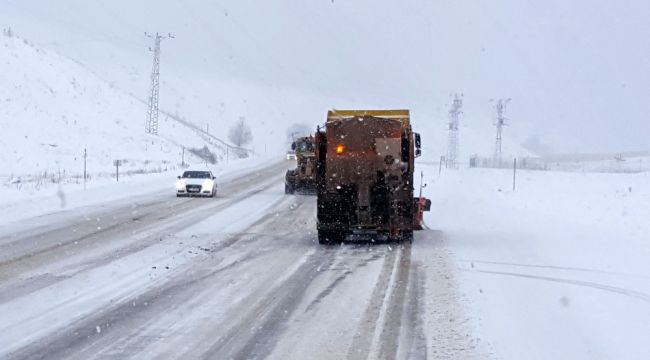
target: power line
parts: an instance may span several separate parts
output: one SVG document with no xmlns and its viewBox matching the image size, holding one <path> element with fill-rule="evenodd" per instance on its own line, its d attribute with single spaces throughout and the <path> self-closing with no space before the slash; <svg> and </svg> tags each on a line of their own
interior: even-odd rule
<svg viewBox="0 0 650 360">
<path fill-rule="evenodd" d="M 160 74 L 159 70 L 160 66 L 160 56 L 161 42 L 167 38 L 175 38 L 170 34 L 163 36 L 158 33 L 154 35 L 145 32 L 145 36 L 154 39 L 154 47 L 148 49 L 154 53 L 153 65 L 151 75 L 151 87 L 148 106 L 148 117 L 145 126 L 145 132 L 154 135 L 158 135 L 159 100 L 159 80 Z"/>
<path fill-rule="evenodd" d="M 446 168 L 458 168 L 459 141 L 459 116 L 462 112 L 461 110 L 463 103 L 461 97 L 463 96 L 456 93 L 450 109 L 449 114 L 450 120 L 448 124 L 448 143 L 446 159 Z"/>
</svg>

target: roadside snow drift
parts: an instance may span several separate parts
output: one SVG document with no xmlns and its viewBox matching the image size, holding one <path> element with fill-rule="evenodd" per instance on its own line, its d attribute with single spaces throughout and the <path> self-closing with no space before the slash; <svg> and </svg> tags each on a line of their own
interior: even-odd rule
<svg viewBox="0 0 650 360">
<path fill-rule="evenodd" d="M 650 174 L 591 174 L 524 171 L 518 173 L 516 191 L 512 190 L 512 171 L 476 169 L 444 172 L 437 178 L 437 168 L 426 167 L 428 196 L 433 200 L 432 211 L 426 215 L 427 225 L 444 233 L 446 245 L 456 266 L 463 293 L 468 298 L 477 336 L 488 343 L 499 359 L 643 359 L 650 357 L 646 344 L 650 326 L 650 273 L 650 244 L 647 239 L 650 232 Z"/>
</svg>

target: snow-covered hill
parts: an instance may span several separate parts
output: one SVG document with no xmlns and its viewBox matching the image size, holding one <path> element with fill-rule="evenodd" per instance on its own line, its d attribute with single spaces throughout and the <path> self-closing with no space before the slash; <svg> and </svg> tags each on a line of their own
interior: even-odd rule
<svg viewBox="0 0 650 360">
<path fill-rule="evenodd" d="M 113 159 L 125 160 L 125 170 L 138 171 L 170 167 L 181 163 L 182 147 L 187 148 L 185 162 L 204 162 L 201 158 L 192 155 L 190 149 L 201 149 L 205 147 L 221 161 L 226 155 L 225 143 L 207 134 L 202 130 L 171 115 L 161 114 L 160 136 L 145 135 L 144 124 L 147 109 L 145 103 L 127 94 L 101 79 L 79 64 L 65 57 L 34 45 L 27 40 L 5 35 L 0 37 L 0 65 L 3 69 L 0 73 L 0 126 L 2 133 L 0 140 L 0 158 L 3 164 L 0 175 L 31 175 L 49 173 L 79 174 L 83 168 L 83 153 L 86 148 L 89 173 L 112 171 Z M 237 157 L 237 152 L 231 152 L 232 157 Z"/>
<path fill-rule="evenodd" d="M 327 3 L 308 5 L 292 1 L 280 7 L 230 2 L 221 4 L 190 1 L 184 2 L 142 2 L 135 4 L 123 1 L 89 3 L 77 0 L 66 0 L 54 5 L 34 0 L 7 2 L 6 11 L 0 14 L 0 22 L 35 43 L 75 60 L 114 88 L 141 100 L 147 97 L 151 63 L 150 40 L 142 35 L 144 31 L 171 31 L 177 38 L 163 42 L 161 72 L 161 109 L 223 138 L 229 126 L 243 116 L 252 126 L 254 141 L 251 147 L 258 153 L 281 153 L 286 147 L 286 129 L 297 122 L 313 128 L 324 121 L 327 110 L 333 108 L 411 108 L 414 128 L 422 134 L 425 147 L 424 156 L 432 162 L 445 153 L 447 112 L 446 104 L 449 91 L 466 90 L 466 113 L 461 119 L 461 157 L 464 161 L 472 154 L 491 155 L 494 146 L 493 109 L 484 93 L 475 91 L 466 83 L 444 78 L 431 81 L 418 78 L 424 68 L 416 64 L 429 58 L 430 47 L 420 49 L 427 54 L 410 53 L 409 46 L 399 46 L 394 34 L 385 37 L 387 31 L 350 33 L 341 30 L 341 25 L 355 18 L 359 5 Z M 512 106 L 514 123 L 504 137 L 504 153 L 521 155 L 519 144 L 528 134 L 528 126 L 520 117 L 523 105 L 516 98 Z M 160 130 L 172 132 L 168 139 L 177 141 L 177 129 L 171 124 L 162 122 Z M 146 111 L 138 110 L 129 121 L 141 127 Z M 376 55 L 389 49 L 392 55 L 385 59 L 386 63 L 378 67 Z M 426 24 L 416 22 L 403 31 L 405 35 Z M 445 70 L 436 63 L 431 66 L 436 73 Z M 507 92 L 495 88 L 492 97 Z M 384 3 L 377 11 L 382 13 L 388 10 Z M 404 10 L 410 13 L 414 10 L 412 3 Z M 399 66 L 386 68 L 398 60 Z M 415 44 L 423 39 L 413 38 Z"/>
<path fill-rule="evenodd" d="M 283 125 L 266 135 L 254 128 L 257 151 L 262 152 L 268 147 L 275 150 L 284 145 L 283 132 L 289 121 L 308 124 L 315 127 L 328 107 L 326 100 L 287 91 L 278 93 L 269 88 L 234 82 L 228 83 L 205 80 L 192 82 L 192 94 L 209 94 L 219 88 L 231 99 L 242 97 L 238 104 L 222 102 L 207 105 L 203 112 L 189 110 L 202 108 L 201 100 L 206 96 L 181 96 L 173 113 L 163 109 L 160 121 L 160 136 L 152 136 L 144 133 L 143 126 L 146 115 L 146 105 L 142 99 L 127 93 L 112 83 L 105 81 L 77 62 L 15 36 L 1 36 L 0 62 L 3 68 L 0 95 L 3 105 L 0 111 L 0 126 L 4 129 L 0 143 L 1 156 L 5 165 L 0 171 L 3 176 L 17 176 L 43 174 L 80 174 L 83 168 L 83 151 L 87 149 L 89 173 L 112 172 L 113 160 L 125 160 L 126 170 L 137 171 L 173 167 L 182 161 L 182 149 L 201 149 L 206 146 L 216 157 L 216 161 L 224 161 L 226 156 L 225 143 L 219 139 L 224 136 L 227 128 L 218 126 L 225 119 L 237 119 L 247 114 L 254 116 L 253 123 L 262 128 L 273 125 L 276 120 Z M 426 159 L 432 160 L 443 154 L 446 145 L 445 116 L 444 110 L 430 121 L 415 111 L 413 115 L 416 129 L 424 134 Z M 483 119 L 484 124 L 463 122 L 461 137 L 463 159 L 472 153 L 491 151 L 491 141 L 485 141 L 487 131 L 491 131 L 489 119 Z M 309 119 L 282 119 L 281 108 L 265 118 L 263 114 L 271 104 L 263 102 L 271 96 L 285 96 L 288 102 L 298 100 L 300 110 L 314 115 Z M 166 82 L 169 94 L 182 94 L 183 80 L 174 79 L 179 83 Z M 383 107 L 372 103 L 357 104 L 349 101 L 335 101 L 345 107 Z M 186 150 L 186 161 L 198 163 L 205 161 Z M 187 109 L 193 117 L 178 113 L 178 109 Z M 205 127 L 212 123 L 212 130 Z"/>
</svg>

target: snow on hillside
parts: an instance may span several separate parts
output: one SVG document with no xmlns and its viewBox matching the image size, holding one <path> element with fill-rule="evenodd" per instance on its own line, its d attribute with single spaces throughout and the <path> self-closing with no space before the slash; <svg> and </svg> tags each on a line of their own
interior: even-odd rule
<svg viewBox="0 0 650 360">
<path fill-rule="evenodd" d="M 190 81 L 181 76 L 163 80 L 163 97 L 177 97 L 172 111 L 162 108 L 159 137 L 147 135 L 142 131 L 147 108 L 142 97 L 128 94 L 112 82 L 105 81 L 79 63 L 19 38 L 2 36 L 0 40 L 0 63 L 3 67 L 0 95 L 3 105 L 0 111 L 0 125 L 4 130 L 0 143 L 1 155 L 5 164 L 0 174 L 9 181 L 13 178 L 46 174 L 54 177 L 80 175 L 83 170 L 83 149 L 88 151 L 88 170 L 90 174 L 112 173 L 114 159 L 126 160 L 123 171 L 148 171 L 172 168 L 181 162 L 182 147 L 200 149 L 206 146 L 215 154 L 219 163 L 226 160 L 226 144 L 219 139 L 225 137 L 229 120 L 242 117 L 259 126 L 252 129 L 256 140 L 252 147 L 259 154 L 279 153 L 285 146 L 285 126 L 291 123 L 301 123 L 313 127 L 321 122 L 327 108 L 368 108 L 403 107 L 398 103 L 383 105 L 366 102 L 320 99 L 312 94 L 298 93 L 289 89 L 276 89 L 242 82 L 217 80 L 208 75 L 202 78 L 189 73 Z M 446 148 L 446 112 L 442 108 L 435 118 L 429 119 L 417 110 L 412 112 L 414 128 L 423 134 L 426 160 L 434 161 Z M 491 152 L 491 119 L 484 119 L 471 123 L 462 118 L 461 139 L 461 153 L 464 159 L 474 152 Z M 288 108 L 310 115 L 306 118 L 290 117 L 283 112 Z M 193 156 L 186 150 L 186 162 L 203 163 L 203 159 Z M 206 101 L 206 94 L 213 94 L 216 88 L 219 95 L 214 102 Z M 505 140 L 505 148 L 516 142 Z M 274 99 L 285 99 L 276 104 Z M 268 108 L 275 109 L 266 115 Z"/>
<path fill-rule="evenodd" d="M 432 201 L 432 212 L 425 214 L 428 227 L 444 233 L 444 244 L 450 251 L 477 335 L 490 347 L 497 358 L 510 359 L 648 359 L 650 355 L 646 342 L 650 327 L 650 281 L 648 234 L 650 230 L 650 174 L 602 174 L 519 171 L 516 191 L 512 192 L 512 172 L 507 170 L 467 169 L 445 172 L 438 178 L 437 168 L 423 166 L 428 186 L 424 191 Z"/>
<path fill-rule="evenodd" d="M 226 154 L 225 143 L 161 114 L 160 137 L 144 134 L 144 125 L 147 109 L 143 102 L 124 93 L 102 80 L 74 61 L 33 45 L 28 41 L 15 37 L 1 36 L 0 41 L 0 65 L 4 69 L 0 74 L 0 127 L 3 131 L 0 141 L 0 157 L 3 163 L 0 176 L 35 175 L 45 173 L 80 174 L 83 170 L 83 151 L 87 148 L 88 158 L 88 171 L 92 174 L 112 171 L 113 159 L 125 160 L 124 171 L 143 171 L 168 168 L 181 163 L 182 147 L 202 149 L 206 145 L 221 161 Z M 200 163 L 204 161 L 186 151 L 186 162 Z"/>
</svg>

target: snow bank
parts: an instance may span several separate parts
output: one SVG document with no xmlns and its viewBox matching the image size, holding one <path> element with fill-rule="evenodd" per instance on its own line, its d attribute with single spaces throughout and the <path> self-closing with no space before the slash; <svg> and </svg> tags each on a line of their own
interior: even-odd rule
<svg viewBox="0 0 650 360">
<path fill-rule="evenodd" d="M 133 203 L 166 193 L 171 199 L 175 194 L 175 185 L 176 177 L 184 170 L 179 168 L 163 173 L 127 176 L 121 175 L 118 183 L 114 178 L 103 178 L 88 182 L 84 191 L 83 181 L 55 184 L 50 184 L 38 190 L 32 190 L 20 189 L 15 185 L 0 187 L 0 211 L 4 214 L 0 220 L 0 227 L 21 220 L 59 212 L 74 210 L 84 207 L 113 206 L 122 204 L 126 201 Z M 215 175 L 219 183 L 252 173 L 256 170 L 280 161 L 275 157 L 266 156 L 245 159 L 213 165 L 191 167 L 197 169 L 210 169 Z M 38 221 L 36 220 L 31 225 L 36 226 Z"/>
</svg>

